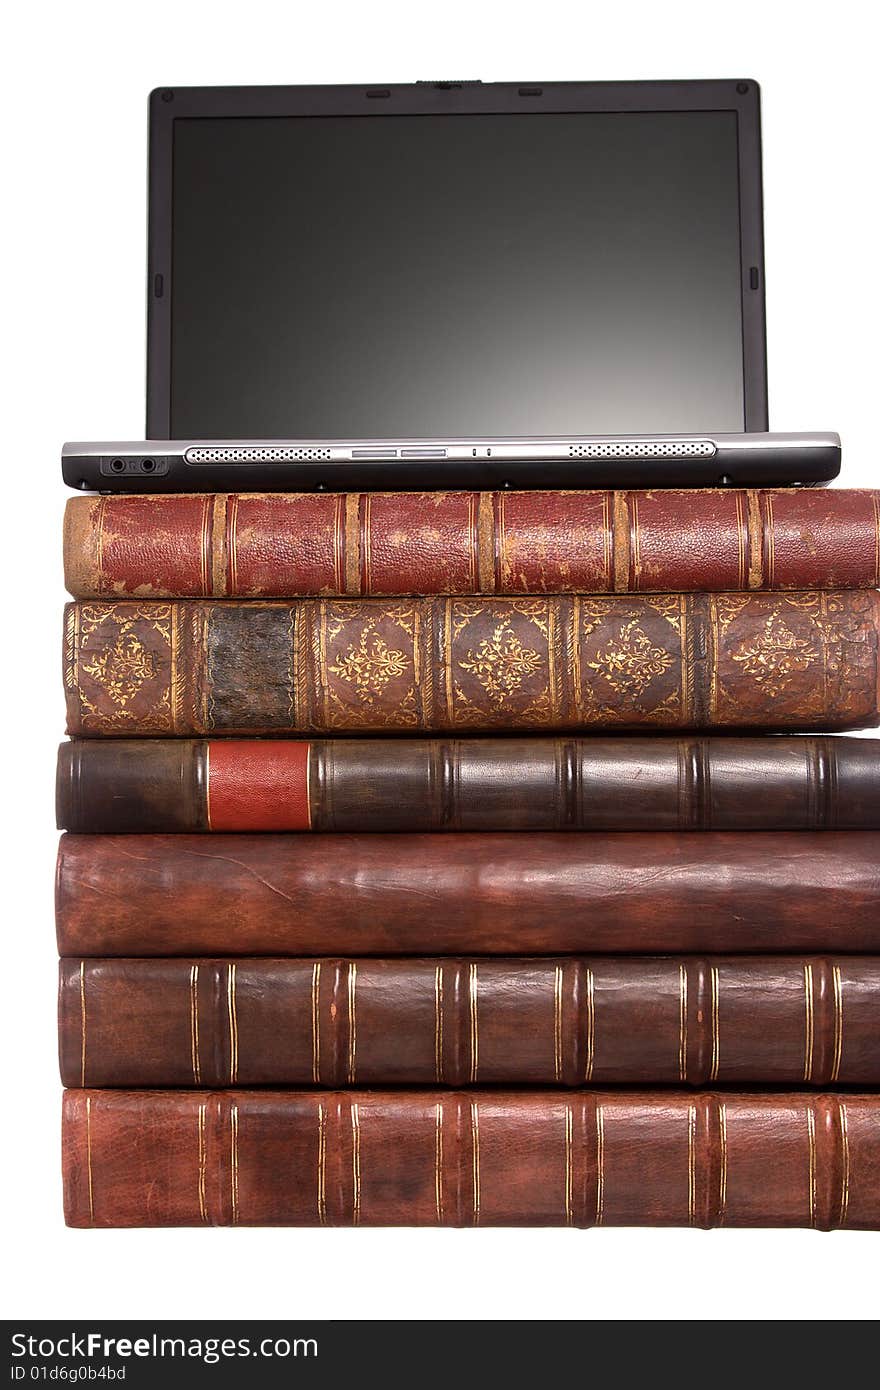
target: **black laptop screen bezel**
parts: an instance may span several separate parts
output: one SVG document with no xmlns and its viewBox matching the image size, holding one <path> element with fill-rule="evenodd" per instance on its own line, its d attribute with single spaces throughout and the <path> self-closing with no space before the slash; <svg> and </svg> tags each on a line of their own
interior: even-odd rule
<svg viewBox="0 0 880 1390">
<path fill-rule="evenodd" d="M 147 437 L 158 440 L 171 438 L 173 159 L 174 124 L 177 119 L 402 115 L 427 114 L 575 113 L 733 111 L 737 118 L 739 182 L 744 431 L 767 431 L 768 427 L 760 117 L 760 92 L 754 79 L 713 81 L 512 84 L 508 83 L 423 83 L 403 85 L 206 88 L 160 88 L 150 95 L 148 258 Z"/>
</svg>

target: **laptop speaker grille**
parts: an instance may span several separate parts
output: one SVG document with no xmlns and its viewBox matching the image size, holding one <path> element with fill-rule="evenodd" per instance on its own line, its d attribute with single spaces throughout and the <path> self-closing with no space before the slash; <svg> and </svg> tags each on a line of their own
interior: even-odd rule
<svg viewBox="0 0 880 1390">
<path fill-rule="evenodd" d="M 203 464 L 242 463 L 247 464 L 327 461 L 332 457 L 329 448 L 314 447 L 258 446 L 249 447 L 235 446 L 217 446 L 188 448 L 184 456 L 188 463 Z"/>
<path fill-rule="evenodd" d="M 616 459 L 711 458 L 717 450 L 711 441 L 659 441 L 617 440 L 569 446 L 569 457 L 588 460 L 601 459 Z"/>
</svg>

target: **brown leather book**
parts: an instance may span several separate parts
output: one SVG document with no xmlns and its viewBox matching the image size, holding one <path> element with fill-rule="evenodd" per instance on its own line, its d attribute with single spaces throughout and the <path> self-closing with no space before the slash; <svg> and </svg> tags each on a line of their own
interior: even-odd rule
<svg viewBox="0 0 880 1390">
<path fill-rule="evenodd" d="M 495 493 L 240 494 L 73 497 L 67 503 L 64 533 L 65 579 L 71 595 L 83 598 L 235 597 L 264 598 L 327 595 L 598 593 L 653 591 L 870 588 L 880 586 L 880 491 L 788 489 L 778 490 L 703 490 L 499 492 Z"/>
<path fill-rule="evenodd" d="M 605 957 L 578 958 L 310 959 L 63 959 L 59 967 L 60 1070 L 66 1086 L 173 1087 L 404 1085 L 742 1084 L 880 1086 L 880 957 Z"/>
<path fill-rule="evenodd" d="M 709 832 L 698 835 L 686 832 L 565 834 L 227 835 L 61 836 L 56 897 L 59 954 L 72 956 L 213 955 L 387 955 L 750 952 L 880 952 L 880 832 Z"/>
<path fill-rule="evenodd" d="M 88 833 L 215 831 L 305 831 L 382 832 L 532 830 L 880 829 L 880 740 L 828 736 L 677 738 L 657 736 L 598 738 L 346 739 L 72 740 L 59 747 L 56 803 L 59 828 Z"/>
<path fill-rule="evenodd" d="M 302 599 L 288 602 L 172 601 L 83 602 L 67 606 L 64 661 L 69 733 L 124 736 L 291 733 L 547 730 L 582 728 L 751 726 L 816 730 L 874 725 L 878 720 L 880 594 L 844 590 L 827 593 L 498 598 Z"/>
<path fill-rule="evenodd" d="M 67 1224 L 82 1227 L 238 1225 L 245 1226 L 629 1226 L 880 1228 L 880 1095 L 861 1094 L 586 1091 L 133 1091 L 67 1090 L 63 1102 L 64 1207 Z"/>
</svg>

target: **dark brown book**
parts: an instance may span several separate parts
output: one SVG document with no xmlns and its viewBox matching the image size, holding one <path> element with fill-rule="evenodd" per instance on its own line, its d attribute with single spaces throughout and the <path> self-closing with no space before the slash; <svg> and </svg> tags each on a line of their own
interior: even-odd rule
<svg viewBox="0 0 880 1390">
<path fill-rule="evenodd" d="M 74 597 L 273 597 L 426 593 L 528 593 L 851 588 L 880 586 L 880 492 L 806 489 L 727 489 L 625 491 L 243 494 L 77 496 L 67 502 L 64 536 L 65 580 Z"/>
<path fill-rule="evenodd" d="M 658 957 L 374 959 L 63 959 L 60 964 L 59 1010 L 61 1078 L 69 1086 L 166 1087 L 409 1085 L 753 1084 L 877 1086 L 880 1082 L 880 958 L 876 957 Z"/>
<path fill-rule="evenodd" d="M 58 859 L 57 924 L 61 956 L 205 955 L 385 955 L 751 952 L 880 952 L 880 832 L 709 832 L 699 835 L 685 832 L 568 834 L 224 835 L 62 836 Z"/>
<path fill-rule="evenodd" d="M 79 832 L 288 831 L 394 832 L 532 830 L 880 829 L 880 740 L 827 736 L 672 738 L 657 736 L 601 738 L 340 739 L 74 740 L 61 745 L 58 758 L 57 815 L 59 827 Z"/>
<path fill-rule="evenodd" d="M 67 606 L 63 665 L 70 734 L 137 736 L 384 732 L 599 729 L 610 728 L 770 727 L 815 730 L 876 725 L 878 718 L 878 594 L 867 592 L 836 592 L 588 597 L 579 595 L 496 598 L 304 599 L 286 602 L 186 601 L 82 602 Z"/>
<path fill-rule="evenodd" d="M 236 1225 L 247 1226 L 629 1226 L 880 1228 L 880 1096 L 867 1094 L 569 1091 L 137 1091 L 66 1090 L 63 1105 L 64 1210 L 68 1225 L 83 1227 Z"/>
</svg>

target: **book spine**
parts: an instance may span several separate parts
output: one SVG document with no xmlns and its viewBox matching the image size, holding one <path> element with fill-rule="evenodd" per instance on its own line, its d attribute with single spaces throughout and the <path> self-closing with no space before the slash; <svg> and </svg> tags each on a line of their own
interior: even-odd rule
<svg viewBox="0 0 880 1390">
<path fill-rule="evenodd" d="M 880 958 L 876 957 L 656 957 L 376 959 L 63 959 L 59 967 L 59 1026 L 62 1081 L 68 1086 L 149 1087 L 480 1085 L 764 1084 L 824 1087 L 880 1084 Z"/>
<path fill-rule="evenodd" d="M 487 493 L 247 494 L 74 497 L 67 503 L 64 552 L 66 585 L 73 596 L 83 598 L 366 596 L 416 593 L 497 594 L 864 588 L 880 586 L 880 493 L 872 491 L 766 490 L 706 490 L 514 492 Z"/>
<path fill-rule="evenodd" d="M 66 609 L 64 655 L 69 733 L 80 735 L 140 736 L 384 732 L 523 730 L 541 732 L 574 728 L 776 727 L 815 730 L 871 725 L 878 721 L 878 619 L 880 595 L 843 590 L 835 593 L 709 594 L 592 598 L 578 595 L 511 599 L 303 599 L 286 603 L 190 601 L 74 603 Z"/>
<path fill-rule="evenodd" d="M 308 835 L 228 834 L 214 841 L 198 835 L 140 835 L 134 854 L 130 836 L 63 835 L 59 849 L 56 907 L 59 954 L 72 956 L 309 955 L 318 941 L 327 955 L 403 955 L 789 952 L 880 953 L 880 832 L 717 832 L 693 833 L 493 834 Z"/>
<path fill-rule="evenodd" d="M 67 1090 L 63 1102 L 64 1207 L 67 1224 L 80 1227 L 196 1226 L 628 1226 L 880 1228 L 880 1096 L 866 1094 L 591 1091 L 148 1091 Z"/>
<path fill-rule="evenodd" d="M 531 830 L 880 829 L 880 741 L 845 737 L 709 738 L 627 738 L 344 739 L 72 740 L 59 746 L 56 817 L 60 828 L 83 833 L 126 833 L 227 831 L 409 832 Z"/>
</svg>

